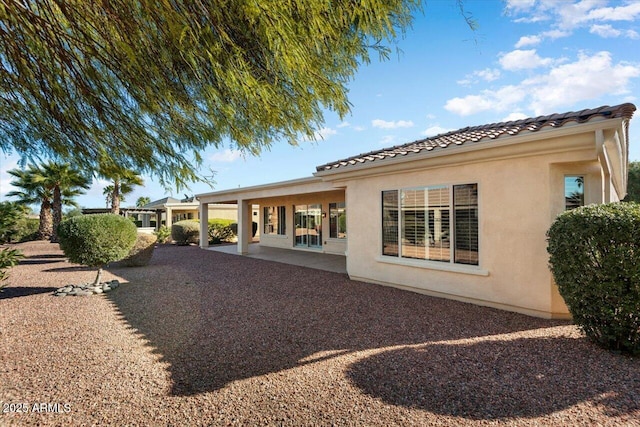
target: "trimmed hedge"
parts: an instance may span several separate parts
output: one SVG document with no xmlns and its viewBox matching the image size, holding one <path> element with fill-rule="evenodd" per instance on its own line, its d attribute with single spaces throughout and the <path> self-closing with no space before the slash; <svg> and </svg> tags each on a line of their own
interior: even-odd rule
<svg viewBox="0 0 640 427">
<path fill-rule="evenodd" d="M 128 256 L 122 260 L 122 264 L 129 267 L 140 266 L 147 266 L 152 257 L 156 243 L 158 239 L 154 234 L 138 233 L 136 241 Z"/>
<path fill-rule="evenodd" d="M 58 228 L 59 243 L 61 248 L 70 261 L 91 267 L 101 267 L 107 263 L 120 260 L 128 255 L 137 238 L 137 230 L 132 221 L 119 215 L 111 214 L 97 214 L 76 216 L 62 222 Z"/>
<path fill-rule="evenodd" d="M 616 203 L 604 205 L 591 205 L 565 212 L 556 219 L 547 233 L 550 258 L 550 267 L 560 291 L 576 323 L 589 338 L 604 348 L 640 355 L 640 205 L 635 203 Z"/>
<path fill-rule="evenodd" d="M 171 235 L 173 240 L 179 245 L 188 245 L 192 243 L 198 244 L 199 240 L 199 229 L 200 225 L 198 221 L 190 220 L 184 220 L 172 224 L 171 231 Z"/>
</svg>

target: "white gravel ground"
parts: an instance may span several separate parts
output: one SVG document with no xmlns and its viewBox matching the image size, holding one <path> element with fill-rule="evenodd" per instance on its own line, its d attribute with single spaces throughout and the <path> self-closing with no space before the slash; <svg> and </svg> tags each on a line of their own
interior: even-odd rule
<svg viewBox="0 0 640 427">
<path fill-rule="evenodd" d="M 8 288 L 0 296 L 0 425 L 172 425 L 516 425 L 520 426 L 573 425 L 640 426 L 640 359 L 608 353 L 587 342 L 568 322 L 550 321 L 348 280 L 344 275 L 207 251 L 195 247 L 159 246 L 149 267 L 107 269 L 104 280 L 118 279 L 125 284 L 108 294 L 85 297 L 54 297 L 51 292 L 57 287 L 91 281 L 94 272 L 67 262 L 55 244 L 37 242 L 18 245 L 29 257 L 11 271 Z"/>
</svg>

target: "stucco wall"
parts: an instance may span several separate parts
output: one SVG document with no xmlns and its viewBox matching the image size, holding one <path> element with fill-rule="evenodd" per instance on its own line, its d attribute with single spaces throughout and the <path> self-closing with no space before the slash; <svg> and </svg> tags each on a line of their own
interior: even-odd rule
<svg viewBox="0 0 640 427">
<path fill-rule="evenodd" d="M 588 140 L 585 148 L 580 149 L 573 146 L 570 152 L 515 157 L 511 150 L 498 148 L 493 153 L 494 160 L 471 162 L 462 157 L 463 162 L 432 167 L 427 160 L 422 167 L 412 171 L 395 173 L 387 172 L 380 175 L 347 180 L 347 194 L 349 242 L 348 271 L 351 278 L 406 288 L 417 291 L 545 317 L 568 317 L 568 311 L 554 284 L 547 266 L 546 233 L 552 221 L 564 208 L 564 175 L 585 174 L 585 203 L 602 202 L 603 186 L 601 170 Z M 421 186 L 477 183 L 479 196 L 479 266 L 461 266 L 451 263 L 443 267 L 459 271 L 441 271 L 442 263 L 381 256 L 381 191 Z"/>
</svg>

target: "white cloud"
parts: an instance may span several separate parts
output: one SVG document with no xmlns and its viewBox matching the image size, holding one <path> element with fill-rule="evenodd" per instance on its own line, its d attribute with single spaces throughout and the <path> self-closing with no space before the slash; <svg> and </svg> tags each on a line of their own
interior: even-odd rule
<svg viewBox="0 0 640 427">
<path fill-rule="evenodd" d="M 353 130 L 358 131 L 358 132 L 366 130 L 366 127 L 360 126 L 356 126 L 358 125 L 354 126 L 353 125 Z"/>
<path fill-rule="evenodd" d="M 597 8 L 589 11 L 586 15 L 585 20 L 617 21 L 633 21 L 640 16 L 640 3 L 637 1 L 624 6 Z"/>
<path fill-rule="evenodd" d="M 447 101 L 445 105 L 445 109 L 458 115 L 465 116 L 492 109 L 494 104 L 491 96 L 469 95 L 463 98 L 457 97 L 453 98 Z"/>
<path fill-rule="evenodd" d="M 521 85 L 532 87 L 536 90 L 531 90 L 532 98 L 531 106 L 537 114 L 542 114 L 550 109 L 565 105 L 569 105 L 579 101 L 599 98 L 604 95 L 618 95 L 628 93 L 630 79 L 640 77 L 640 64 L 621 63 L 613 64 L 610 52 L 603 51 L 590 56 L 581 53 L 577 61 L 559 66 L 553 69 L 547 74 L 523 81 Z"/>
<path fill-rule="evenodd" d="M 506 5 L 507 9 L 519 12 L 526 11 L 532 8 L 535 4 L 537 0 L 507 0 Z"/>
<path fill-rule="evenodd" d="M 522 36 L 515 45 L 516 48 L 519 48 L 528 46 L 532 46 L 540 44 L 542 40 L 542 37 L 538 35 L 534 35 L 532 36 Z"/>
<path fill-rule="evenodd" d="M 536 45 L 546 39 L 555 39 L 570 36 L 574 30 L 581 28 L 590 28 L 591 33 L 604 37 L 619 37 L 638 38 L 636 30 L 621 27 L 615 28 L 606 23 L 615 22 L 621 25 L 632 23 L 640 17 L 640 1 L 631 1 L 619 6 L 609 7 L 607 0 L 562 1 L 552 0 L 526 1 L 518 1 L 508 0 L 504 11 L 514 18 L 514 22 L 521 23 L 530 23 L 546 21 L 550 21 L 550 29 L 539 34 L 521 37 L 514 47 L 518 48 Z"/>
<path fill-rule="evenodd" d="M 428 137 L 437 135 L 449 132 L 453 130 L 455 129 L 453 129 L 445 128 L 440 126 L 439 124 L 434 124 L 436 125 L 431 126 L 424 130 L 421 134 Z"/>
<path fill-rule="evenodd" d="M 603 51 L 590 55 L 581 52 L 575 61 L 555 66 L 545 73 L 522 81 L 518 84 L 505 86 L 495 90 L 485 90 L 477 94 L 453 98 L 447 101 L 445 107 L 448 111 L 464 116 L 484 111 L 511 111 L 524 103 L 537 114 L 548 114 L 558 107 L 571 105 L 584 100 L 596 99 L 606 95 L 623 95 L 630 92 L 629 86 L 631 79 L 640 77 L 640 65 L 622 62 L 614 63 L 609 52 Z"/>
<path fill-rule="evenodd" d="M 603 25 L 599 25 L 595 24 L 590 27 L 590 33 L 595 34 L 601 37 L 606 38 L 614 38 L 618 37 L 623 33 L 619 30 L 615 29 L 609 24 Z"/>
<path fill-rule="evenodd" d="M 375 119 L 371 121 L 374 128 L 386 129 L 407 128 L 414 127 L 414 123 L 411 121 L 400 120 L 398 121 L 387 121 L 379 119 Z"/>
<path fill-rule="evenodd" d="M 553 40 L 570 36 L 572 32 L 555 29 L 553 30 L 546 31 L 541 34 L 542 38 L 547 38 Z"/>
<path fill-rule="evenodd" d="M 487 69 L 474 71 L 473 73 L 469 74 L 462 80 L 457 81 L 458 84 L 463 85 L 468 85 L 476 83 L 480 80 L 488 82 L 495 81 L 500 77 L 501 73 L 499 69 L 495 69 L 485 68 Z"/>
<path fill-rule="evenodd" d="M 640 38 L 640 35 L 636 31 L 632 30 L 627 30 L 623 31 L 615 28 L 609 24 L 601 25 L 595 24 L 590 27 L 590 33 L 595 34 L 601 37 L 606 38 L 610 38 L 625 37 L 631 39 L 636 39 Z"/>
<path fill-rule="evenodd" d="M 527 118 L 529 117 L 525 114 L 520 112 L 513 112 L 501 120 L 503 122 L 515 121 Z"/>
<path fill-rule="evenodd" d="M 209 160 L 213 162 L 228 163 L 233 162 L 242 157 L 243 157 L 243 153 L 239 150 L 224 149 L 224 151 L 215 153 L 209 157 Z"/>
<path fill-rule="evenodd" d="M 535 49 L 527 50 L 520 50 L 518 49 L 502 55 L 499 60 L 499 62 L 504 69 L 511 71 L 526 69 L 531 69 L 550 65 L 554 61 L 550 58 L 543 58 L 538 55 Z"/>
<path fill-rule="evenodd" d="M 347 121 L 344 121 L 337 125 L 338 129 L 339 128 L 349 127 L 350 125 L 351 124 Z"/>
<path fill-rule="evenodd" d="M 334 129 L 326 127 L 325 127 L 318 130 L 314 133 L 314 139 L 317 140 L 325 140 L 332 136 L 333 135 L 337 134 L 337 131 Z"/>
</svg>

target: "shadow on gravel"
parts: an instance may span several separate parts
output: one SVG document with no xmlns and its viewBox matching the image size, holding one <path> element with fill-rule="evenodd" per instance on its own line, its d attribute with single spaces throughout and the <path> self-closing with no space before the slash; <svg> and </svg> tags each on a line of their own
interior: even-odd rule
<svg viewBox="0 0 640 427">
<path fill-rule="evenodd" d="M 500 334 L 567 324 L 560 321 L 549 321 L 453 301 L 435 298 L 391 288 L 350 281 L 344 275 L 204 250 L 194 247 L 160 246 L 156 250 L 149 266 L 137 268 L 109 268 L 110 272 L 127 280 L 129 284 L 106 295 L 117 307 L 128 324 L 139 332 L 170 366 L 174 395 L 188 395 L 217 390 L 233 381 L 281 371 L 312 362 L 302 360 L 321 352 L 334 351 L 338 353 L 398 345 L 406 345 Z M 392 359 L 380 361 L 389 370 Z M 415 401 L 417 390 L 408 398 Z M 359 368 L 366 371 L 367 365 Z"/>
<path fill-rule="evenodd" d="M 50 293 L 54 292 L 58 288 L 52 287 L 5 287 L 0 294 L 0 299 L 7 299 L 20 297 L 33 295 L 46 293 Z"/>
<path fill-rule="evenodd" d="M 639 365 L 629 358 L 597 351 L 582 339 L 560 338 L 549 339 L 524 338 L 508 341 L 486 341 L 470 345 L 438 344 L 388 351 L 367 358 L 354 364 L 347 373 L 352 382 L 366 393 L 387 403 L 441 414 L 480 420 L 522 417 L 533 418 L 562 410 L 586 400 L 592 400 L 606 408 L 606 413 L 611 416 L 628 415 L 640 410 L 640 386 Z M 409 369 L 398 369 L 398 365 Z"/>
<path fill-rule="evenodd" d="M 28 265 L 48 264 L 64 262 L 67 260 L 63 258 L 61 259 L 53 259 L 55 260 L 47 259 L 24 259 L 19 262 L 19 264 Z"/>
<path fill-rule="evenodd" d="M 92 272 L 96 272 L 97 270 L 96 268 L 81 266 L 71 266 L 67 267 L 51 268 L 42 270 L 42 271 L 47 272 L 74 272 L 83 271 Z"/>
</svg>

